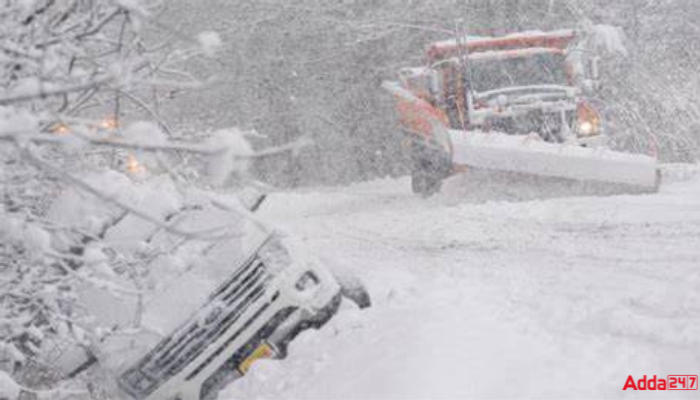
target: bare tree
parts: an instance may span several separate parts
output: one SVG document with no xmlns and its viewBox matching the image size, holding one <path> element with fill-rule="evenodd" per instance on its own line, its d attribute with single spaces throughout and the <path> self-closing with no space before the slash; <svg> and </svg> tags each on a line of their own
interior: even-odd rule
<svg viewBox="0 0 700 400">
<path fill-rule="evenodd" d="M 186 136 L 172 130 L 158 112 L 159 103 L 173 91 L 198 87 L 201 83 L 179 66 L 186 60 L 211 56 L 220 43 L 217 35 L 209 31 L 187 38 L 156 19 L 163 5 L 159 1 L 55 0 L 19 1 L 10 0 L 0 11 L 0 274 L 0 390 L 27 389 L 55 399 L 73 393 L 75 382 L 63 382 L 67 377 L 54 371 L 46 343 L 88 346 L 105 334 L 85 323 L 89 318 L 76 296 L 75 285 L 89 285 L 126 296 L 139 296 L 139 274 L 125 274 L 135 283 L 129 288 L 96 277 L 91 271 L 97 260 L 107 260 L 107 268 L 115 267 L 114 259 L 144 265 L 148 257 L 121 253 L 103 242 L 105 231 L 128 215 L 142 219 L 185 240 L 219 240 L 223 234 L 215 227 L 199 231 L 181 229 L 130 203 L 128 198 L 107 189 L 113 182 L 85 179 L 85 172 L 100 172 L 102 177 L 119 176 L 138 180 L 157 170 L 177 184 L 193 184 L 191 177 L 208 176 L 200 186 L 211 187 L 226 182 L 242 160 L 291 148 L 271 149 L 254 155 L 238 137 L 241 132 L 223 131 L 213 135 Z M 102 204 L 113 212 L 110 220 L 95 229 L 87 229 L 48 212 L 59 194 L 71 189 L 87 196 L 75 199 Z M 146 118 L 154 123 L 134 123 L 134 117 Z"/>
</svg>

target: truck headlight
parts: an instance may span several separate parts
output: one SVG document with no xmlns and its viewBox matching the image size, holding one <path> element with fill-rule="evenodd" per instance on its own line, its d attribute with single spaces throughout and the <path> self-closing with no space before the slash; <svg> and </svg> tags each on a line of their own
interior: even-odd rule
<svg viewBox="0 0 700 400">
<path fill-rule="evenodd" d="M 600 134 L 600 118 L 598 113 L 592 106 L 584 102 L 580 102 L 577 107 L 577 134 L 580 136 L 590 136 Z"/>
<path fill-rule="evenodd" d="M 594 131 L 594 127 L 592 123 L 588 121 L 585 121 L 579 124 L 579 132 L 584 135 L 589 135 L 593 133 Z"/>
<path fill-rule="evenodd" d="M 306 292 L 307 290 L 311 289 L 319 284 L 319 278 L 311 271 L 307 271 L 299 278 L 295 284 L 296 289 L 302 292 Z"/>
<path fill-rule="evenodd" d="M 272 271 L 280 272 L 292 264 L 292 258 L 289 252 L 278 237 L 272 235 L 258 251 L 258 256 L 265 266 Z"/>
</svg>

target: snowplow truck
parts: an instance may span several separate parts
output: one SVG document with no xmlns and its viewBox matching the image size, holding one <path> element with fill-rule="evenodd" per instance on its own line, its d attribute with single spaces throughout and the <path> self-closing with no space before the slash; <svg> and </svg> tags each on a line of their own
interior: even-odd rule
<svg viewBox="0 0 700 400">
<path fill-rule="evenodd" d="M 532 31 L 493 37 L 460 35 L 456 38 L 432 43 L 427 49 L 425 66 L 400 69 L 397 81 L 385 81 L 382 86 L 394 96 L 401 127 L 407 138 L 405 144 L 410 147 L 413 191 L 427 196 L 439 191 L 442 180 L 453 173 L 471 170 L 495 170 L 520 176 L 528 175 L 568 181 L 612 186 L 625 192 L 652 192 L 657 190 L 660 182 L 656 157 L 615 151 L 609 148 L 604 122 L 599 111 L 602 105 L 595 97 L 599 87 L 599 58 L 581 47 L 587 42 L 581 39 L 582 34 L 570 29 L 549 32 Z"/>
</svg>

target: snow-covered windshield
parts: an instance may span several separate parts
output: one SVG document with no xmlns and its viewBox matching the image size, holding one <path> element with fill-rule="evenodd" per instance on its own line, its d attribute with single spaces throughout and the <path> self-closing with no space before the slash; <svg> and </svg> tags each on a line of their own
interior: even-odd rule
<svg viewBox="0 0 700 400">
<path fill-rule="evenodd" d="M 497 58 L 491 59 L 479 59 L 471 61 L 471 81 L 474 91 L 481 92 L 509 87 L 552 84 L 557 85 L 568 85 L 567 79 L 564 54 L 544 53 L 530 56 L 504 59 Z"/>
</svg>

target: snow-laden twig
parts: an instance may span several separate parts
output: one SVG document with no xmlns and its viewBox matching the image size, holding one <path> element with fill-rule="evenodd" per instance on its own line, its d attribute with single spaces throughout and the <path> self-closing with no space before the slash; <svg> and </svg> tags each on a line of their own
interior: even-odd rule
<svg viewBox="0 0 700 400">
<path fill-rule="evenodd" d="M 190 239 L 213 241 L 232 237 L 232 235 L 227 233 L 216 233 L 227 230 L 228 226 L 226 225 L 204 230 L 196 231 L 189 231 L 180 229 L 165 223 L 158 219 L 124 202 L 102 192 L 93 186 L 53 165 L 40 158 L 28 147 L 24 147 L 17 145 L 24 157 L 40 169 L 49 175 L 53 175 L 67 183 L 72 185 L 128 212 L 163 229 L 168 232 L 177 235 Z"/>
<path fill-rule="evenodd" d="M 8 374 L 4 371 L 0 370 L 0 398 L 7 399 L 20 399 L 21 393 L 25 393 L 36 396 L 35 398 L 42 399 L 60 399 L 77 398 L 89 394 L 84 390 L 71 390 L 60 388 L 49 390 L 38 390 L 23 386 L 18 383 Z"/>
<path fill-rule="evenodd" d="M 257 158 L 271 156 L 291 151 L 292 152 L 296 152 L 304 148 L 312 145 L 314 143 L 306 137 L 303 137 L 295 141 L 284 145 L 276 146 L 264 149 L 253 153 L 253 154 L 245 156 L 239 156 L 242 158 Z"/>
<path fill-rule="evenodd" d="M 140 291 L 124 287 L 109 281 L 95 279 L 79 274 L 72 268 L 64 263 L 66 255 L 47 250 L 44 254 L 55 259 L 60 268 L 68 275 L 76 279 L 90 284 L 96 287 L 109 290 L 116 293 L 137 296 L 143 293 Z M 79 261 L 83 261 L 81 258 Z"/>
<path fill-rule="evenodd" d="M 52 88 L 45 89 L 33 92 L 27 93 L 10 94 L 4 96 L 0 96 L 0 105 L 7 105 L 15 103 L 50 97 L 53 97 L 76 92 L 93 89 L 104 85 L 115 79 L 110 76 L 103 76 L 84 83 L 68 85 Z"/>
<path fill-rule="evenodd" d="M 172 131 L 169 126 L 160 116 L 157 112 L 142 100 L 136 96 L 127 91 L 118 91 L 132 101 L 135 104 L 147 112 L 152 118 L 156 120 L 158 124 L 168 136 L 172 136 Z"/>
<path fill-rule="evenodd" d="M 121 8 L 116 8 L 109 14 L 96 23 L 90 28 L 86 30 L 76 34 L 71 37 L 65 36 L 58 36 L 36 44 L 36 48 L 42 48 L 57 44 L 63 42 L 73 40 L 80 40 L 86 37 L 97 34 L 99 32 L 114 18 L 125 11 Z"/>
<path fill-rule="evenodd" d="M 179 151 L 207 156 L 212 156 L 224 153 L 227 149 L 219 147 L 215 147 L 203 145 L 194 145 L 171 143 L 158 144 L 112 139 L 95 138 L 88 135 L 72 132 L 71 134 L 93 145 L 99 146 L 112 147 L 149 152 L 158 152 Z M 311 145 L 311 141 L 305 138 L 302 138 L 298 140 L 287 144 L 267 148 L 248 154 L 233 154 L 232 157 L 236 159 L 251 159 L 267 157 L 281 154 L 290 151 L 295 152 Z M 32 134 L 28 132 L 6 132 L 0 134 L 0 141 L 14 141 L 18 140 L 40 144 L 63 144 L 68 141 L 63 137 L 43 134 Z"/>
</svg>

